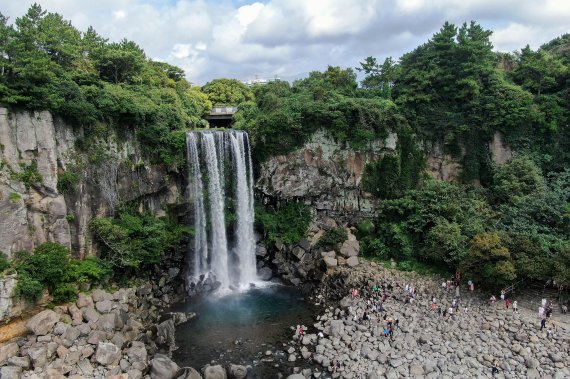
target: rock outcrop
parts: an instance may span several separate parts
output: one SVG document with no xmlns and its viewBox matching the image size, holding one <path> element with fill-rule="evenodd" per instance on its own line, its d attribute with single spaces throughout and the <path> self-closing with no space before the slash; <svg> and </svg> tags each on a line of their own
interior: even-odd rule
<svg viewBox="0 0 570 379">
<path fill-rule="evenodd" d="M 84 127 L 71 125 L 45 111 L 31 112 L 12 112 L 0 107 L 0 250 L 10 258 L 15 252 L 23 250 L 31 251 L 40 244 L 49 241 L 56 242 L 68 247 L 76 257 L 80 258 L 97 254 L 94 239 L 89 230 L 89 223 L 93 218 L 108 216 L 113 212 L 113 200 L 134 201 L 142 208 L 159 216 L 164 216 L 166 207 L 186 202 L 183 196 L 185 175 L 178 175 L 163 165 L 149 164 L 133 136 L 118 136 L 110 127 L 105 138 L 91 139 L 89 148 L 77 148 L 86 142 Z M 12 275 L 0 279 L 0 319 L 19 315 L 26 306 L 12 297 L 17 278 Z M 104 165 L 112 165 L 116 170 L 108 183 L 104 185 L 101 176 L 106 175 L 109 167 L 94 162 L 93 156 L 99 152 L 105 154 Z"/>
<path fill-rule="evenodd" d="M 373 212 L 375 203 L 371 195 L 362 191 L 360 185 L 365 164 L 378 159 L 387 153 L 391 153 L 396 149 L 397 139 L 396 134 L 391 134 L 383 141 L 379 140 L 372 142 L 364 151 L 357 151 L 348 147 L 344 144 L 336 141 L 323 130 L 314 134 L 309 142 L 302 147 L 286 155 L 280 155 L 272 157 L 261 166 L 259 179 L 256 186 L 263 196 L 285 199 L 302 198 L 306 201 L 310 201 L 315 209 L 329 213 Z"/>
</svg>

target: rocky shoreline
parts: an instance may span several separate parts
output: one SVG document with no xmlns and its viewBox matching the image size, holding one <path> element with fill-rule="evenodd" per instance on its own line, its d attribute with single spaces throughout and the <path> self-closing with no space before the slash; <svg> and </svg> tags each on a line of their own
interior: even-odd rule
<svg viewBox="0 0 570 379">
<path fill-rule="evenodd" d="M 432 298 L 436 297 L 437 305 L 448 308 L 456 294 L 443 290 L 435 279 L 383 268 L 363 260 L 357 268 L 338 267 L 324 277 L 323 284 L 312 299 L 327 304 L 326 309 L 304 336 L 292 338 L 287 349 L 291 360 L 299 363 L 288 379 L 319 378 L 390 378 L 413 377 L 441 378 L 474 377 L 493 377 L 492 368 L 495 363 L 499 364 L 497 377 L 512 378 L 570 378 L 570 325 L 565 321 L 551 320 L 542 332 L 539 320 L 533 312 L 519 309 L 518 313 L 506 308 L 503 301 L 490 306 L 481 293 L 469 293 L 462 287 L 460 312 L 446 319 L 431 308 Z M 355 288 L 371 292 L 374 285 L 382 284 L 394 286 L 383 306 L 386 312 L 373 314 L 370 321 L 362 320 L 364 313 L 371 314 L 365 297 L 351 298 L 350 289 Z M 385 336 L 384 328 L 389 318 L 400 321 L 392 338 Z M 417 290 L 416 302 L 406 302 L 405 284 Z M 342 363 L 341 369 L 334 373 L 330 363 L 338 361 Z M 340 301 L 334 301 L 343 295 Z"/>
</svg>

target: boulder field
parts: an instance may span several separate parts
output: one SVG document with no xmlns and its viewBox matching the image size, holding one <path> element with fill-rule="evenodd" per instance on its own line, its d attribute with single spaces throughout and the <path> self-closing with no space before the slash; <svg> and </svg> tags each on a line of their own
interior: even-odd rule
<svg viewBox="0 0 570 379">
<path fill-rule="evenodd" d="M 483 293 L 469 291 L 466 286 L 460 286 L 460 311 L 445 317 L 437 312 L 437 305 L 448 310 L 456 296 L 455 291 L 443 290 L 439 280 L 382 268 L 363 259 L 357 268 L 340 267 L 328 274 L 313 300 L 325 305 L 323 313 L 318 316 L 315 324 L 302 336 L 295 335 L 286 348 L 290 361 L 299 362 L 290 378 L 403 378 L 483 378 L 492 377 L 515 378 L 570 378 L 570 326 L 566 315 L 557 315 L 547 322 L 546 328 L 540 331 L 540 320 L 534 311 L 519 308 L 518 312 L 506 308 L 503 300 L 491 305 Z M 373 312 L 368 302 L 375 285 L 384 285 L 384 292 L 390 296 L 383 303 L 384 312 Z M 385 336 L 384 329 L 389 319 L 400 321 L 392 336 Z M 405 289 L 415 288 L 415 299 L 410 303 L 410 292 Z M 351 288 L 359 289 L 359 296 L 353 298 Z M 331 363 L 340 362 L 340 368 L 333 371 Z M 332 300 L 334 294 L 343 296 L 337 303 Z M 498 373 L 492 375 L 493 368 L 498 362 Z M 364 311 L 370 316 L 370 320 L 363 319 Z M 436 301 L 436 309 L 431 306 L 434 296 Z M 337 286 L 342 277 L 343 287 Z"/>
</svg>

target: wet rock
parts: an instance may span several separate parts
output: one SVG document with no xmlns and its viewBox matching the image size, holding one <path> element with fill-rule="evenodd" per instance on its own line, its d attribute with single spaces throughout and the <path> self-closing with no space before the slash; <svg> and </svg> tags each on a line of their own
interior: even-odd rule
<svg viewBox="0 0 570 379">
<path fill-rule="evenodd" d="M 262 267 L 262 268 L 258 270 L 258 276 L 260 280 L 268 281 L 269 280 L 273 277 L 273 273 L 271 269 L 268 267 Z"/>
<path fill-rule="evenodd" d="M 245 366 L 239 365 L 230 364 L 229 371 L 229 377 L 232 379 L 242 379 L 246 378 L 247 374 L 247 369 Z"/>
<path fill-rule="evenodd" d="M 173 379 L 176 375 L 180 369 L 178 365 L 165 355 L 160 354 L 156 354 L 154 358 L 150 362 L 150 379 Z"/>
<path fill-rule="evenodd" d="M 227 375 L 225 370 L 224 369 L 221 365 L 217 365 L 211 366 L 209 365 L 204 368 L 203 372 L 204 376 L 204 379 L 227 379 Z"/>
</svg>

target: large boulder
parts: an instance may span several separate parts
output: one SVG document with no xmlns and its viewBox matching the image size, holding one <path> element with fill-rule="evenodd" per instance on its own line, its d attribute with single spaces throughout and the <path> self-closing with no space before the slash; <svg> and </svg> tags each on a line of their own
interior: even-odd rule
<svg viewBox="0 0 570 379">
<path fill-rule="evenodd" d="M 262 268 L 258 270 L 258 276 L 260 280 L 262 280 L 266 281 L 271 279 L 273 275 L 273 274 L 272 270 L 268 267 L 262 267 Z"/>
<path fill-rule="evenodd" d="M 358 256 L 359 254 L 360 249 L 359 242 L 356 240 L 346 240 L 342 245 L 340 249 L 340 254 L 348 258 L 354 256 Z"/>
<path fill-rule="evenodd" d="M 163 345 L 174 346 L 175 344 L 175 324 L 173 319 L 169 319 L 157 325 L 156 330 L 156 334 L 157 334 L 155 342 L 159 345 Z"/>
<path fill-rule="evenodd" d="M 332 267 L 336 267 L 338 264 L 338 263 L 337 259 L 332 257 L 327 256 L 323 258 L 323 259 L 327 267 L 328 268 Z"/>
<path fill-rule="evenodd" d="M 30 347 L 27 352 L 31 360 L 34 367 L 35 368 L 41 367 L 45 365 L 47 361 L 47 350 L 45 347 L 41 346 L 33 346 L 35 347 Z"/>
<path fill-rule="evenodd" d="M 142 362 L 146 364 L 148 355 L 146 348 L 143 342 L 138 341 L 134 341 L 131 343 L 131 347 L 127 350 L 127 355 L 131 363 L 134 362 Z"/>
<path fill-rule="evenodd" d="M 150 379 L 171 379 L 175 378 L 180 369 L 178 365 L 166 356 L 162 354 L 156 354 L 154 358 L 150 362 L 151 369 L 150 370 Z"/>
<path fill-rule="evenodd" d="M 203 374 L 204 372 L 204 379 L 227 379 L 227 375 L 226 372 L 221 365 L 218 365 L 212 366 L 209 365 L 204 368 Z"/>
<path fill-rule="evenodd" d="M 33 317 L 27 321 L 26 326 L 28 330 L 39 336 L 46 335 L 51 332 L 54 326 L 59 320 L 59 315 L 55 312 L 51 310 L 44 310 Z"/>
<path fill-rule="evenodd" d="M 104 365 L 117 364 L 121 357 L 121 351 L 119 347 L 112 343 L 99 342 L 95 355 L 95 359 L 99 364 Z"/>
<path fill-rule="evenodd" d="M 358 266 L 359 262 L 359 260 L 357 256 L 351 256 L 346 260 L 346 264 L 350 267 L 353 267 Z"/>
<path fill-rule="evenodd" d="M 17 366 L 7 366 L 0 368 L 0 378 L 5 379 L 20 379 L 22 372 L 22 368 Z"/>
<path fill-rule="evenodd" d="M 17 355 L 19 351 L 19 347 L 17 343 L 13 342 L 9 343 L 3 344 L 0 345 L 0 365 L 1 365 L 8 361 L 8 359 Z"/>
<path fill-rule="evenodd" d="M 175 379 L 203 379 L 201 374 L 198 371 L 191 367 L 185 367 L 180 369 L 177 373 L 175 377 Z"/>
<path fill-rule="evenodd" d="M 229 373 L 230 378 L 235 379 L 242 379 L 246 378 L 247 374 L 247 368 L 244 366 L 231 364 L 229 368 Z"/>
</svg>

